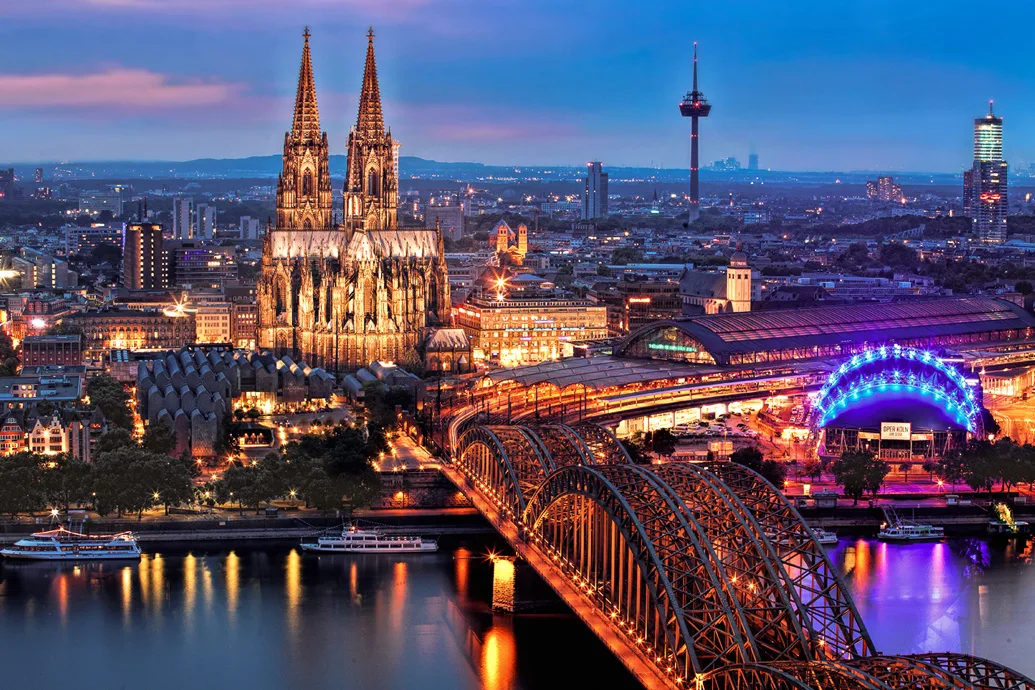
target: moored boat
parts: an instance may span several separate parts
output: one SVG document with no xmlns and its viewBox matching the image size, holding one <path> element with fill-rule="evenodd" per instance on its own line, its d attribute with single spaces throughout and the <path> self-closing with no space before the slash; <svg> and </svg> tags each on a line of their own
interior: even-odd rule
<svg viewBox="0 0 1035 690">
<path fill-rule="evenodd" d="M 51 561 L 140 559 L 141 551 L 132 532 L 109 535 L 86 535 L 62 527 L 32 534 L 0 550 L 0 555 L 9 559 Z"/>
<path fill-rule="evenodd" d="M 838 543 L 837 533 L 820 528 L 815 528 L 814 530 L 819 544 L 825 546 L 831 546 L 839 544 Z"/>
<path fill-rule="evenodd" d="M 437 542 L 417 536 L 404 536 L 386 535 L 376 530 L 363 530 L 348 526 L 340 535 L 322 536 L 313 541 L 302 541 L 301 546 L 304 551 L 331 553 L 432 553 L 438 550 Z"/>
<path fill-rule="evenodd" d="M 936 541 L 944 538 L 944 529 L 941 527 L 918 523 L 901 519 L 892 508 L 884 507 L 885 521 L 881 526 L 878 535 L 878 540 L 893 542 L 907 542 Z"/>
</svg>

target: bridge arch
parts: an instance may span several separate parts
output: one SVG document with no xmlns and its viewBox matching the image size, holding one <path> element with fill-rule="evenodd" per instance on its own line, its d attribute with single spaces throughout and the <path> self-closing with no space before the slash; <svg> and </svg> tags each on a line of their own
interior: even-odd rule
<svg viewBox="0 0 1035 690">
<path fill-rule="evenodd" d="M 467 477 L 475 482 L 483 493 L 492 496 L 500 507 L 509 512 L 511 519 L 521 515 L 526 503 L 526 494 L 544 481 L 552 468 L 528 430 L 520 427 L 500 427 L 478 426 L 467 430 L 458 441 L 454 461 Z"/>
<path fill-rule="evenodd" d="M 921 396 L 973 434 L 981 436 L 983 432 L 980 399 L 959 370 L 929 351 L 895 344 L 888 346 L 879 346 L 854 355 L 831 374 L 812 405 L 809 421 L 811 430 L 816 433 L 843 412 L 868 400 L 889 396 L 900 396 L 905 393 Z"/>
<path fill-rule="evenodd" d="M 595 606 L 638 644 L 660 669 L 684 681 L 719 665 L 757 661 L 759 654 L 743 611 L 705 533 L 688 510 L 681 510 L 647 469 L 629 465 L 587 466 L 560 467 L 529 499 L 522 521 L 527 540 L 542 550 L 590 596 Z"/>
</svg>

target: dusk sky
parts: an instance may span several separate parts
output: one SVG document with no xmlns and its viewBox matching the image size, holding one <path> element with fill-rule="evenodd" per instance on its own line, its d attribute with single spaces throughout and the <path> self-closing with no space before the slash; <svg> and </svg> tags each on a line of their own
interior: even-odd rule
<svg viewBox="0 0 1035 690">
<path fill-rule="evenodd" d="M 785 170 L 958 171 L 971 163 L 971 119 L 985 112 L 990 97 L 1005 120 L 1004 151 L 1012 166 L 1035 161 L 1035 67 L 1029 45 L 1035 10 L 1032 2 L 1001 2 L 993 12 L 976 2 L 845 2 L 558 0 L 0 0 L 0 158 L 7 162 L 216 158 L 280 154 L 291 114 L 304 26 L 309 23 L 322 122 L 335 153 L 343 153 L 347 128 L 354 120 L 368 25 L 374 25 L 385 116 L 406 156 L 500 164 L 580 164 L 592 159 L 611 165 L 686 167 L 688 123 L 679 117 L 678 101 L 691 85 L 691 41 L 700 41 L 702 90 L 715 107 L 702 126 L 702 162 L 758 151 L 762 167 Z"/>
</svg>

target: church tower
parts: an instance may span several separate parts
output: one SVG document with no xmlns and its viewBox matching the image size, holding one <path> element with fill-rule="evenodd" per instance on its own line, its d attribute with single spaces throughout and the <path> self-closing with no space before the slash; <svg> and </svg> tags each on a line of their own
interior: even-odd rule
<svg viewBox="0 0 1035 690">
<path fill-rule="evenodd" d="M 752 282 L 752 270 L 749 265 L 747 255 L 739 249 L 732 254 L 729 265 L 726 270 L 726 295 L 728 302 L 726 306 L 726 312 L 751 312 Z"/>
<path fill-rule="evenodd" d="M 368 32 L 368 46 L 356 125 L 350 129 L 347 147 L 347 169 L 344 189 L 345 223 L 349 231 L 390 229 L 397 226 L 398 182 L 395 158 L 395 147 L 390 130 L 386 130 L 383 119 L 374 51 L 374 33 L 372 27 Z"/>
<path fill-rule="evenodd" d="M 292 128 L 285 136 L 282 174 L 278 178 L 276 201 L 276 230 L 325 230 L 332 228 L 332 187 L 329 169 L 329 148 L 327 134 L 321 131 L 309 43 L 310 33 L 306 27 Z"/>
</svg>

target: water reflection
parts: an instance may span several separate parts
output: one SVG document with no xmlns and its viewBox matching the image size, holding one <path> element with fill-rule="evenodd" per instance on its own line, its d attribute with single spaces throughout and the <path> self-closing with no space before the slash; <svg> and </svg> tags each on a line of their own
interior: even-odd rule
<svg viewBox="0 0 1035 690">
<path fill-rule="evenodd" d="M 5 670 L 5 688 L 77 687 L 91 689 L 126 687 L 126 677 L 147 678 L 149 690 L 180 689 L 189 678 L 204 679 L 204 686 L 245 686 L 255 690 L 291 687 L 333 687 L 339 690 L 539 690 L 583 684 L 621 690 L 639 687 L 579 621 L 567 613 L 513 617 L 490 612 L 492 569 L 483 559 L 484 543 L 430 555 L 398 556 L 313 556 L 293 548 L 169 551 L 146 555 L 139 563 L 37 564 L 0 564 L 0 640 L 0 664 Z M 62 663 L 52 663 L 54 647 L 60 647 Z M 571 658 L 592 659 L 585 667 L 573 664 Z"/>
<path fill-rule="evenodd" d="M 1017 632 L 1026 629 L 1035 612 L 1034 571 L 1031 567 L 1031 547 L 1022 543 L 991 544 L 981 539 L 956 539 L 943 542 L 895 545 L 859 539 L 844 542 L 830 553 L 856 602 L 862 618 L 878 649 L 885 653 L 907 653 L 929 651 L 960 651 L 996 659 L 1030 675 L 1035 672 L 1035 639 Z"/>
</svg>

